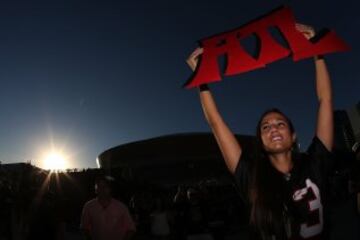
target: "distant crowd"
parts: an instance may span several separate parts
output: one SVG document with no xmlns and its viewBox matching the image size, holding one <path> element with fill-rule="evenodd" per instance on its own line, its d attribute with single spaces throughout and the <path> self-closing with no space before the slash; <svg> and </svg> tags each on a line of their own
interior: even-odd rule
<svg viewBox="0 0 360 240">
<path fill-rule="evenodd" d="M 128 208 L 136 227 L 135 239 L 184 239 L 190 235 L 206 235 L 215 237 L 224 233 L 230 234 L 238 231 L 238 226 L 246 226 L 246 215 L 242 214 L 244 208 L 234 186 L 231 182 L 221 183 L 213 179 L 199 182 L 176 185 L 160 185 L 126 182 L 119 175 L 112 184 L 114 198 L 121 200 Z M 10 170 L 1 168 L 0 193 L 1 208 L 0 213 L 0 239 L 8 239 L 84 239 L 80 227 L 82 210 L 85 202 L 95 196 L 94 187 L 94 182 L 97 176 L 105 175 L 101 170 L 95 169 L 62 173 L 53 173 L 39 169 L 29 164 L 20 164 L 18 168 Z"/>
<path fill-rule="evenodd" d="M 132 239 L 161 239 L 165 240 L 200 239 L 232 239 L 241 237 L 247 239 L 248 213 L 232 180 L 222 181 L 215 179 L 205 179 L 199 182 L 185 183 L 175 185 L 142 183 L 127 181 L 113 171 L 112 196 L 122 202 L 128 209 L 137 230 Z M 18 168 L 9 169 L 0 166 L 0 240 L 61 239 L 84 239 L 84 235 L 80 228 L 81 217 L 84 205 L 87 201 L 95 197 L 94 186 L 96 177 L 105 173 L 101 170 L 93 169 L 63 173 L 52 173 L 34 167 L 30 164 L 20 164 Z M 332 199 L 334 224 L 334 231 L 342 231 L 345 222 L 349 231 L 358 227 L 356 222 L 359 217 L 359 195 L 360 178 L 358 162 L 350 154 L 338 154 L 343 159 L 350 158 L 346 161 L 338 161 L 336 169 L 330 180 L 332 187 L 331 195 Z M 342 215 L 344 219 L 337 219 Z"/>
</svg>

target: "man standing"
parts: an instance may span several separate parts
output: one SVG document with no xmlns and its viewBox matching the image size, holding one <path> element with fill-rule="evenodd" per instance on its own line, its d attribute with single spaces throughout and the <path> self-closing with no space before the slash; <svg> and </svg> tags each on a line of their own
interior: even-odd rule
<svg viewBox="0 0 360 240">
<path fill-rule="evenodd" d="M 97 195 L 97 198 L 91 200 L 86 203 L 83 208 L 80 227 L 87 239 L 96 240 L 130 240 L 136 230 L 135 225 L 130 215 L 127 207 L 122 203 L 111 196 L 111 186 L 110 179 L 105 177 L 100 177 L 96 179 L 95 186 L 95 191 Z"/>
</svg>

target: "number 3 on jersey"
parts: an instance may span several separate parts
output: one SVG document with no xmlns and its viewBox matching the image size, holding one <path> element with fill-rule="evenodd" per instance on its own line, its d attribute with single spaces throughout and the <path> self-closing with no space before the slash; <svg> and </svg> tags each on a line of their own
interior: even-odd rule
<svg viewBox="0 0 360 240">
<path fill-rule="evenodd" d="M 306 187 L 302 189 L 295 191 L 293 195 L 293 199 L 295 202 L 302 201 L 307 201 L 308 211 L 309 211 L 308 216 L 309 216 L 308 221 L 301 224 L 300 229 L 300 236 L 306 239 L 317 235 L 321 233 L 323 228 L 323 208 L 320 199 L 320 193 L 319 189 L 316 184 L 313 183 L 310 179 L 306 179 Z"/>
</svg>

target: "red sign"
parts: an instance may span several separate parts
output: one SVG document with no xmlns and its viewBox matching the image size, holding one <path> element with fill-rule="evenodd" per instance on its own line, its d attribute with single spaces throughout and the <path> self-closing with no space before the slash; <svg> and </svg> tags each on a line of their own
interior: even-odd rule
<svg viewBox="0 0 360 240">
<path fill-rule="evenodd" d="M 296 21 L 289 7 L 283 7 L 266 15 L 259 19 L 234 30 L 207 38 L 200 41 L 200 44 L 203 48 L 203 53 L 193 76 L 185 86 L 189 88 L 212 82 L 221 81 L 221 74 L 218 63 L 218 58 L 223 55 L 226 55 L 227 65 L 224 75 L 229 76 L 242 73 L 263 67 L 267 64 L 286 57 L 292 54 L 293 61 L 296 61 L 318 55 L 322 55 L 335 52 L 349 50 L 349 46 L 332 31 L 329 31 L 315 42 L 308 41 L 302 33 L 296 30 L 295 26 Z M 240 40 L 254 35 L 259 39 L 260 45 L 260 53 L 256 59 L 246 51 L 241 45 Z M 285 48 L 272 37 L 269 31 L 270 27 L 275 27 L 280 31 L 287 42 L 290 49 Z"/>
</svg>

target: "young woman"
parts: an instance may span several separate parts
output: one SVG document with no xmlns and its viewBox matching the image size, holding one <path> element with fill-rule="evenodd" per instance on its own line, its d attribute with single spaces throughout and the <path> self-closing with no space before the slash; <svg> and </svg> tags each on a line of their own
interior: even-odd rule
<svg viewBox="0 0 360 240">
<path fill-rule="evenodd" d="M 315 137 L 307 152 L 301 154 L 296 151 L 296 134 L 292 123 L 283 113 L 276 109 L 269 110 L 262 115 L 257 126 L 257 136 L 261 150 L 259 154 L 250 153 L 240 145 L 218 111 L 216 104 L 208 87 L 204 85 L 200 87 L 200 99 L 206 119 L 212 130 L 229 171 L 234 174 L 241 191 L 249 203 L 250 211 L 250 222 L 254 235 L 251 239 L 314 239 L 325 239 L 324 222 L 324 206 L 326 195 L 326 180 L 331 164 L 331 151 L 333 143 L 333 115 L 331 85 L 329 76 L 324 59 L 320 57 L 315 57 L 316 79 L 316 88 L 319 104 Z M 187 60 L 190 67 L 195 70 L 199 57 L 204 49 L 198 48 L 190 56 Z M 297 24 L 296 27 L 308 40 L 315 35 L 313 28 L 303 25 Z"/>
</svg>

